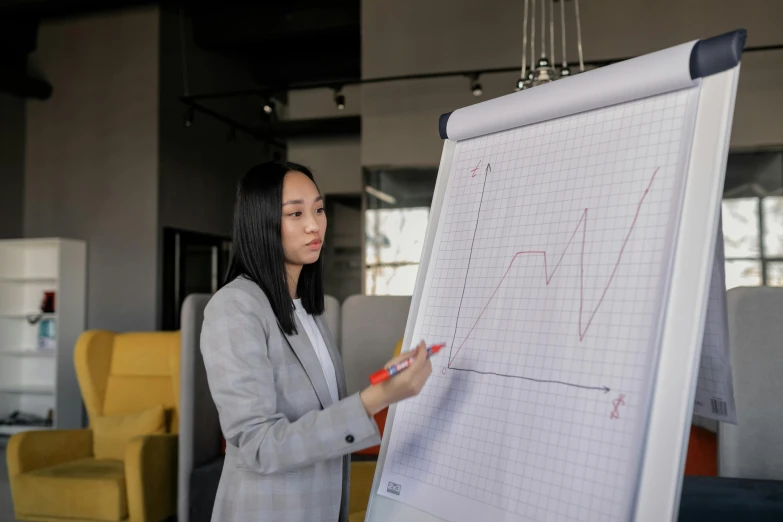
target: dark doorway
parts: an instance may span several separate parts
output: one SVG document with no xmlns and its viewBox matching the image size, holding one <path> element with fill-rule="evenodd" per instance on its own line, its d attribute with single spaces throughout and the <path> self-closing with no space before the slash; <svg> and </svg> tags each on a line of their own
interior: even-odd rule
<svg viewBox="0 0 783 522">
<path fill-rule="evenodd" d="M 163 227 L 163 265 L 162 312 L 161 329 L 166 330 L 176 330 L 180 328 L 180 316 L 181 306 L 187 295 L 194 293 L 214 293 L 220 287 L 228 265 L 231 247 L 231 238 L 179 229 Z"/>
<path fill-rule="evenodd" d="M 362 279 L 363 275 L 362 264 L 362 216 L 361 212 L 362 202 L 361 194 L 327 194 L 324 199 L 324 205 L 328 218 L 328 224 L 324 242 L 324 285 L 325 293 L 335 297 L 342 303 L 348 296 L 362 293 Z"/>
</svg>

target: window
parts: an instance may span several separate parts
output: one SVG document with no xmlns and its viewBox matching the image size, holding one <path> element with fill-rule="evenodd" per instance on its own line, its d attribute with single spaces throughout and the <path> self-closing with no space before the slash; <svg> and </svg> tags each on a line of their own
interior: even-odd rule
<svg viewBox="0 0 783 522">
<path fill-rule="evenodd" d="M 779 151 L 731 152 L 728 158 L 722 206 L 726 281 L 727 289 L 739 286 L 783 286 L 783 181 L 783 152 Z M 437 173 L 436 169 L 394 168 L 394 169 L 365 169 L 364 220 L 365 228 L 364 269 L 365 293 L 369 295 L 411 295 L 414 289 Z"/>
<path fill-rule="evenodd" d="M 364 219 L 364 294 L 369 295 L 413 295 L 415 284 L 423 248 L 437 173 L 437 169 L 399 168 L 365 170 Z"/>
<path fill-rule="evenodd" d="M 783 286 L 783 196 L 766 196 L 762 197 L 747 197 L 724 199 L 722 209 L 727 289 L 739 286 Z"/>
<path fill-rule="evenodd" d="M 366 228 L 366 294 L 371 295 L 412 295 L 414 288 L 425 237 L 430 208 L 380 209 L 367 210 L 365 214 Z"/>
</svg>

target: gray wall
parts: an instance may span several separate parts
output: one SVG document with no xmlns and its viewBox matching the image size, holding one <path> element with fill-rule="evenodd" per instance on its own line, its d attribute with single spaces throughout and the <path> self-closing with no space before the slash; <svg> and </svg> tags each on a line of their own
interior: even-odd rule
<svg viewBox="0 0 783 522">
<path fill-rule="evenodd" d="M 359 192 L 362 184 L 361 145 L 360 136 L 329 137 L 288 140 L 288 160 L 311 167 L 322 194 L 339 194 Z M 361 94 L 358 86 L 348 86 L 342 91 L 346 100 L 345 109 L 341 111 L 337 109 L 333 99 L 334 92 L 330 89 L 320 89 L 293 91 L 289 92 L 289 97 L 287 117 L 293 120 L 299 119 L 349 116 L 361 114 Z"/>
<path fill-rule="evenodd" d="M 25 100 L 0 92 L 0 239 L 21 237 L 23 233 L 24 181 L 25 109 Z"/>
<path fill-rule="evenodd" d="M 345 137 L 327 138 L 319 138 L 288 140 L 288 160 L 307 166 L 312 170 L 320 191 L 324 194 L 342 194 L 359 192 L 362 183 L 361 178 L 362 173 L 360 156 L 361 152 L 360 141 L 359 137 Z"/>
<path fill-rule="evenodd" d="M 506 67 L 521 63 L 523 2 L 515 0 L 489 0 L 479 3 L 462 0 L 399 1 L 362 0 L 362 74 L 366 78 L 478 68 Z M 755 0 L 748 4 L 733 0 L 662 0 L 655 2 L 618 2 L 614 0 L 594 0 L 580 3 L 585 59 L 627 58 L 738 28 L 748 29 L 748 46 L 780 43 L 779 19 L 783 16 L 783 3 L 778 0 Z M 350 95 L 348 108 L 358 107 L 363 118 L 360 145 L 360 166 L 438 166 L 443 145 L 436 130 L 439 114 L 511 92 L 518 75 L 513 73 L 481 77 L 485 95 L 477 99 L 471 95 L 468 78 L 449 78 L 363 85 L 359 91 L 360 101 L 352 106 Z M 743 58 L 730 143 L 736 149 L 783 145 L 783 120 L 773 108 L 783 106 L 783 51 L 749 54 Z M 292 151 L 309 162 L 317 172 L 320 164 L 327 165 L 325 185 L 337 184 L 343 191 L 360 192 L 361 182 L 350 154 L 341 155 L 343 168 L 333 169 L 335 150 L 322 140 L 292 147 Z M 328 91 L 319 96 L 292 93 L 290 113 L 298 118 L 319 115 L 332 106 Z M 570 62 L 577 58 L 572 31 L 568 32 Z M 567 25 L 573 29 L 573 12 L 567 13 Z"/>
<path fill-rule="evenodd" d="M 88 327 L 122 331 L 154 329 L 156 325 L 158 192 L 158 9 L 151 7 L 141 9 L 46 22 L 40 26 L 37 50 L 30 59 L 53 85 L 53 96 L 47 101 L 27 101 L 27 130 L 24 231 L 27 237 L 59 236 L 83 239 L 88 242 Z"/>
<path fill-rule="evenodd" d="M 206 115 L 196 113 L 191 127 L 184 127 L 185 106 L 179 100 L 185 90 L 183 79 L 183 59 L 187 60 L 187 83 L 191 94 L 256 87 L 247 74 L 247 69 L 220 56 L 202 51 L 194 45 L 189 20 L 185 18 L 186 49 L 184 58 L 181 49 L 179 12 L 169 7 L 163 7 L 161 12 L 160 43 L 160 101 L 159 198 L 159 219 L 161 227 L 167 226 L 220 235 L 231 236 L 233 206 L 237 181 L 253 165 L 271 159 L 271 151 L 268 145 L 243 133 L 236 133 L 236 141 L 229 141 L 228 127 Z M 238 107 L 248 107 L 248 102 L 257 104 L 257 114 L 261 111 L 262 100 L 256 97 L 210 106 L 248 123 L 252 118 L 251 111 L 238 112 Z"/>
<path fill-rule="evenodd" d="M 362 74 L 366 77 L 375 77 L 477 68 L 507 67 L 521 62 L 523 2 L 512 0 L 490 0 L 479 3 L 462 0 L 432 0 L 428 2 L 362 0 Z M 673 45 L 739 28 L 748 29 L 748 46 L 780 43 L 779 21 L 783 16 L 783 3 L 778 0 L 757 0 L 747 3 L 730 0 L 662 0 L 655 2 L 617 2 L 613 0 L 593 0 L 580 4 L 585 59 L 629 57 L 651 52 Z M 468 78 L 450 78 L 389 84 L 368 85 L 362 88 L 362 164 L 368 166 L 388 164 L 405 165 L 438 165 L 442 146 L 437 131 L 438 116 L 444 112 L 511 92 L 519 74 L 484 76 L 485 95 L 479 99 L 471 96 Z M 731 144 L 735 148 L 783 145 L 783 119 L 771 107 L 783 106 L 783 52 L 750 54 L 744 57 L 739 81 Z M 577 58 L 575 42 L 570 31 L 569 61 Z M 568 24 L 573 28 L 571 13 Z"/>
</svg>

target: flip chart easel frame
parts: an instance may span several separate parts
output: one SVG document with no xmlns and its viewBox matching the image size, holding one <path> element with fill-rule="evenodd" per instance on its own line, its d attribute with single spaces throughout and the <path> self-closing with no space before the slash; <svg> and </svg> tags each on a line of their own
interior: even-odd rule
<svg viewBox="0 0 783 522">
<path fill-rule="evenodd" d="M 430 264 L 436 231 L 443 206 L 457 140 L 510 129 L 575 113 L 694 86 L 700 89 L 695 125 L 688 162 L 678 230 L 671 262 L 671 284 L 664 298 L 665 307 L 659 353 L 654 375 L 646 435 L 644 440 L 632 516 L 635 522 L 657 522 L 677 519 L 683 471 L 696 386 L 722 196 L 739 70 L 739 60 L 745 41 L 745 31 L 740 30 L 708 39 L 691 42 L 577 76 L 468 107 L 442 116 L 440 122 L 441 137 L 445 139 L 419 271 L 409 313 L 403 344 L 406 349 L 414 344 L 413 333 Z M 393 405 L 389 410 L 365 522 L 405 521 L 410 522 L 434 522 L 440 519 L 413 507 L 377 494 L 397 408 Z M 599 90 L 584 88 L 597 81 L 608 87 Z"/>
</svg>

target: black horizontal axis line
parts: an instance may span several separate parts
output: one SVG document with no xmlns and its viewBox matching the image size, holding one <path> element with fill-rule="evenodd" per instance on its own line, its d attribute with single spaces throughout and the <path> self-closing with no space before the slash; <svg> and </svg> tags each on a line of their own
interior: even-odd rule
<svg viewBox="0 0 783 522">
<path fill-rule="evenodd" d="M 498 372 L 481 371 L 472 369 L 458 368 L 450 366 L 447 366 L 448 369 L 456 371 L 462 371 L 485 375 L 492 375 L 507 378 L 513 378 L 532 381 L 540 383 L 547 383 L 563 385 L 582 389 L 603 391 L 605 394 L 612 390 L 606 386 L 590 386 L 577 384 L 564 381 L 541 379 L 516 375 L 496 373 Z"/>
</svg>

